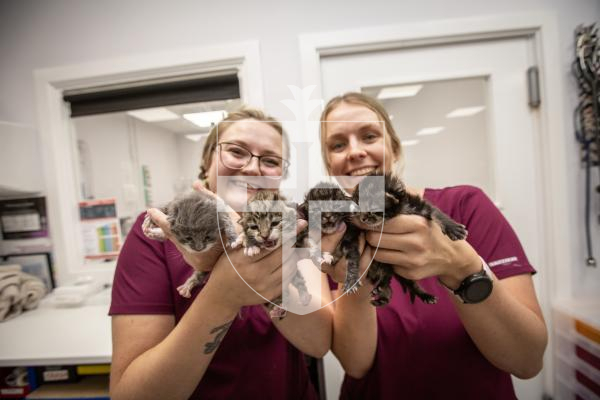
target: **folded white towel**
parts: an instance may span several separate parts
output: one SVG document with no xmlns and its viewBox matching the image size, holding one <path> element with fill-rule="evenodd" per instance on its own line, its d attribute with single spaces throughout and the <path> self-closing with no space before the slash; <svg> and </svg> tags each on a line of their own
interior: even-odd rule
<svg viewBox="0 0 600 400">
<path fill-rule="evenodd" d="M 21 273 L 21 302 L 24 310 L 29 310 L 34 309 L 38 306 L 41 299 L 45 296 L 46 292 L 46 286 L 42 280 L 35 276 L 25 273 Z"/>
<path fill-rule="evenodd" d="M 19 315 L 22 311 L 21 301 L 20 274 L 21 274 L 20 265 L 18 269 L 13 266 L 3 266 L 0 270 L 0 321 L 8 320 Z"/>
<path fill-rule="evenodd" d="M 37 277 L 20 271 L 20 266 L 0 266 L 0 322 L 16 317 L 24 311 L 36 308 L 46 293 L 46 287 L 42 280 Z"/>
</svg>

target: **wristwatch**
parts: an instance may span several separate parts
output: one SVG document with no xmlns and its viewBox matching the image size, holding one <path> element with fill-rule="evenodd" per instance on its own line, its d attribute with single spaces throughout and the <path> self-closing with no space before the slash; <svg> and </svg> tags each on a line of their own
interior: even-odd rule
<svg viewBox="0 0 600 400">
<path fill-rule="evenodd" d="M 482 270 L 466 277 L 461 283 L 457 289 L 453 289 L 445 285 L 438 277 L 438 281 L 451 292 L 459 298 L 464 304 L 473 304 L 482 302 L 491 294 L 493 287 L 493 281 L 491 277 L 491 270 L 485 261 L 481 258 L 482 264 Z"/>
</svg>

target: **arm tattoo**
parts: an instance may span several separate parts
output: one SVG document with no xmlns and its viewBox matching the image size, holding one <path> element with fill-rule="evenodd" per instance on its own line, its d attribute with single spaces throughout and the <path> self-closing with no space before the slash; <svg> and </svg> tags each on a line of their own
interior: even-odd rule
<svg viewBox="0 0 600 400">
<path fill-rule="evenodd" d="M 206 343 L 204 350 L 204 354 L 210 354 L 214 352 L 219 346 L 229 328 L 232 324 L 234 320 L 233 320 L 214 328 L 210 332 L 211 334 L 216 333 L 218 334 L 214 337 L 214 341 Z"/>
</svg>

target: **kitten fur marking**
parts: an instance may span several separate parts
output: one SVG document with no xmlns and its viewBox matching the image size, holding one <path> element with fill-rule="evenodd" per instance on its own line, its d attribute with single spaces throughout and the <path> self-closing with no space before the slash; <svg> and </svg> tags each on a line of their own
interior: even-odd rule
<svg viewBox="0 0 600 400">
<path fill-rule="evenodd" d="M 407 192 L 403 183 L 398 177 L 388 173 L 383 176 L 385 188 L 384 200 L 385 204 L 383 212 L 371 211 L 377 194 L 381 190 L 377 186 L 375 180 L 367 179 L 361 183 L 363 196 L 359 199 L 359 188 L 357 187 L 353 194 L 353 200 L 359 204 L 359 211 L 355 218 L 362 223 L 374 227 L 380 227 L 384 221 L 401 214 L 418 215 L 436 223 L 441 227 L 443 233 L 453 241 L 465 239 L 467 235 L 467 231 L 464 225 L 457 223 L 441 211 L 420 197 Z M 367 272 L 367 279 L 376 286 L 371 293 L 371 301 L 373 305 L 380 306 L 388 303 L 392 295 L 390 285 L 392 276 L 397 279 L 402 286 L 404 293 L 408 292 L 412 304 L 417 296 L 424 302 L 431 304 L 436 303 L 436 297 L 424 291 L 416 282 L 396 274 L 391 265 L 374 261 Z M 370 176 L 378 176 L 374 174 Z"/>
</svg>

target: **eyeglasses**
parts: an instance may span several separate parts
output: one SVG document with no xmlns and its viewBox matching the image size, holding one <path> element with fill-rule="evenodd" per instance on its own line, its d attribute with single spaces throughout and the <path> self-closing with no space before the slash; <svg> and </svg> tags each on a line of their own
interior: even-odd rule
<svg viewBox="0 0 600 400">
<path fill-rule="evenodd" d="M 221 161 L 227 168 L 234 169 L 242 169 L 249 165 L 253 157 L 257 157 L 259 164 L 259 169 L 263 175 L 271 176 L 275 175 L 280 176 L 284 175 L 289 165 L 289 161 L 277 156 L 271 155 L 256 155 L 252 153 L 244 147 L 237 144 L 226 142 L 222 142 L 217 145 L 218 152 Z"/>
</svg>

